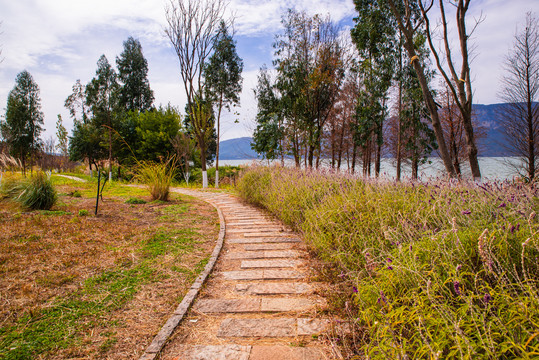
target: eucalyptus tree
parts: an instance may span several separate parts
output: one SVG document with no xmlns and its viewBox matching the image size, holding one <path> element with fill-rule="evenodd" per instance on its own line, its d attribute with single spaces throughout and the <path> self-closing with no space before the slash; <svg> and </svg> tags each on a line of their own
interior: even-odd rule
<svg viewBox="0 0 539 360">
<path fill-rule="evenodd" d="M 204 73 L 206 62 L 213 52 L 216 39 L 219 33 L 218 29 L 223 19 L 226 6 L 225 0 L 170 0 L 165 10 L 167 25 L 165 32 L 175 50 L 178 57 L 180 68 L 180 74 L 185 90 L 189 115 L 193 117 L 192 123 L 196 133 L 203 135 L 199 140 L 205 139 L 206 134 L 211 132 L 206 128 L 198 128 L 198 126 L 211 126 L 211 121 L 205 118 L 208 113 L 207 106 L 204 98 L 205 94 Z M 202 158 L 201 163 L 203 178 L 203 186 L 207 188 L 206 152 L 204 140 L 198 144 Z"/>
<path fill-rule="evenodd" d="M 37 151 L 41 148 L 42 144 L 40 139 L 40 135 L 43 130 L 44 117 L 41 108 L 41 102 L 39 88 L 31 75 L 28 71 L 24 70 L 17 75 L 14 88 L 8 94 L 5 120 L 0 122 L 0 128 L 2 135 L 10 150 L 10 154 L 19 159 L 25 174 L 27 161 Z"/>
<path fill-rule="evenodd" d="M 214 52 L 210 58 L 204 69 L 204 76 L 207 96 L 212 100 L 217 109 L 217 115 L 216 119 L 217 125 L 216 173 L 215 178 L 215 187 L 218 188 L 219 178 L 219 155 L 220 125 L 221 113 L 224 108 L 230 111 L 231 106 L 238 106 L 240 101 L 239 95 L 242 89 L 242 84 L 243 80 L 241 74 L 243 70 L 243 62 L 236 52 L 236 45 L 231 34 L 229 34 L 227 24 L 222 20 L 219 27 L 217 36 L 215 39 Z"/>
<path fill-rule="evenodd" d="M 256 128 L 253 134 L 253 141 L 251 145 L 252 149 L 270 161 L 280 157 L 282 166 L 284 166 L 284 156 L 285 151 L 282 110 L 279 96 L 278 96 L 274 81 L 269 74 L 268 70 L 265 66 L 260 69 L 258 77 L 258 82 L 254 92 L 257 102 Z"/>
<path fill-rule="evenodd" d="M 471 81 L 470 68 L 471 56 L 469 51 L 468 42 L 477 26 L 481 22 L 481 18 L 475 22 L 474 26 L 468 31 L 466 25 L 466 15 L 468 11 L 471 0 L 459 0 L 449 1 L 450 5 L 455 7 L 456 11 L 456 24 L 459 40 L 459 54 L 458 59 L 455 59 L 450 45 L 450 40 L 446 10 L 444 4 L 444 0 L 439 0 L 438 4 L 441 20 L 441 27 L 437 26 L 442 32 L 443 48 L 439 49 L 435 46 L 433 41 L 434 35 L 430 25 L 429 12 L 432 8 L 435 0 L 420 1 L 418 3 L 420 7 L 423 21 L 425 22 L 425 31 L 430 49 L 434 57 L 437 67 L 456 102 L 461 115 L 464 130 L 466 137 L 466 145 L 471 172 L 474 179 L 480 180 L 481 176 L 478 160 L 478 153 L 472 120 L 472 113 L 473 91 Z M 440 54 L 445 55 L 445 61 L 440 60 Z M 456 63 L 460 60 L 460 70 L 458 70 Z"/>
<path fill-rule="evenodd" d="M 525 167 L 525 176 L 529 181 L 533 181 L 539 171 L 539 49 L 539 19 L 531 13 L 526 14 L 526 23 L 523 29 L 515 34 L 513 46 L 504 61 L 505 74 L 502 80 L 502 89 L 499 96 L 507 105 L 503 111 L 503 123 L 511 153 L 524 159 Z"/>
<path fill-rule="evenodd" d="M 363 150 L 363 155 L 364 174 L 370 173 L 371 152 L 374 144 L 376 154 L 375 169 L 376 177 L 380 171 L 381 153 L 383 142 L 383 123 L 387 113 L 386 105 L 397 56 L 397 33 L 396 24 L 388 8 L 384 6 L 377 0 L 354 0 L 355 7 L 358 15 L 354 20 L 356 24 L 351 31 L 352 39 L 359 53 L 359 64 L 358 69 L 363 80 L 363 87 L 360 92 L 359 103 L 357 114 L 359 122 L 359 127 L 356 132 L 356 139 Z"/>
<path fill-rule="evenodd" d="M 106 128 L 108 135 L 108 152 L 109 174 L 109 182 L 112 178 L 112 157 L 113 136 L 112 136 L 115 117 L 115 112 L 118 107 L 118 97 L 119 85 L 117 81 L 117 73 L 110 65 L 105 55 L 102 55 L 97 63 L 98 67 L 95 76 L 86 86 L 85 92 L 86 96 L 86 104 L 91 112 L 92 118 L 92 122 L 96 128 L 102 132 Z"/>
<path fill-rule="evenodd" d="M 422 91 L 423 98 L 428 110 L 431 122 L 432 128 L 435 134 L 440 155 L 447 173 L 451 177 L 456 177 L 456 172 L 450 157 L 440 120 L 438 113 L 438 108 L 433 96 L 423 63 L 419 61 L 419 54 L 416 48 L 415 42 L 417 31 L 421 29 L 424 21 L 420 14 L 419 6 L 415 0 L 386 0 L 380 6 L 388 6 L 394 18 L 398 25 L 399 30 L 403 38 L 403 45 L 407 53 L 415 72 Z"/>
<path fill-rule="evenodd" d="M 292 143 L 292 149 L 296 162 L 299 167 L 299 146 L 305 146 L 305 161 L 307 166 L 312 167 L 315 154 L 319 165 L 322 136 L 325 124 L 335 103 L 344 75 L 344 69 L 343 60 L 344 50 L 340 43 L 339 28 L 332 22 L 330 18 L 317 15 L 310 17 L 304 12 L 289 10 L 282 20 L 285 29 L 284 33 L 278 36 L 274 44 L 276 59 L 274 63 L 277 69 L 277 88 L 281 94 L 281 100 L 285 117 L 289 124 L 286 130 L 290 130 L 288 136 Z"/>
<path fill-rule="evenodd" d="M 151 90 L 148 78 L 148 64 L 143 54 L 142 47 L 139 40 L 130 37 L 123 43 L 124 49 L 120 56 L 116 58 L 116 62 L 118 71 L 118 79 L 121 84 L 118 95 L 118 103 L 119 107 L 127 111 L 138 111 L 143 112 L 151 109 L 154 99 L 153 91 Z"/>
</svg>

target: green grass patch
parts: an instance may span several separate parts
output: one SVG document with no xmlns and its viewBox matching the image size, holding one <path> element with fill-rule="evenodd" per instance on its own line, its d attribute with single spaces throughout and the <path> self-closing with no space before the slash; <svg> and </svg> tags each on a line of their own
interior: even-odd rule
<svg viewBox="0 0 539 360">
<path fill-rule="evenodd" d="M 125 201 L 125 203 L 130 204 L 145 204 L 148 202 L 144 200 L 139 198 L 131 197 Z"/>
<path fill-rule="evenodd" d="M 141 249 L 141 251 L 146 258 L 154 258 L 166 253 L 176 255 L 190 251 L 192 251 L 197 243 L 196 237 L 197 233 L 190 229 L 183 229 L 169 230 L 161 229 L 155 233 L 147 240 L 145 242 Z"/>
<path fill-rule="evenodd" d="M 162 216 L 160 216 L 159 220 L 170 222 L 177 221 L 181 215 L 187 213 L 191 207 L 190 204 L 181 204 L 179 205 L 173 205 L 165 207 L 161 210 Z"/>
</svg>

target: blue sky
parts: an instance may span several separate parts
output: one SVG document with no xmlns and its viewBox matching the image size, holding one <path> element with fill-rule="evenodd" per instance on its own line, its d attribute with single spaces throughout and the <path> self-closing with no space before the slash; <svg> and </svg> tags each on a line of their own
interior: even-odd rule
<svg viewBox="0 0 539 360">
<path fill-rule="evenodd" d="M 184 109 L 185 97 L 179 75 L 177 58 L 163 32 L 165 24 L 164 6 L 167 0 L 0 0 L 0 42 L 3 60 L 0 64 L 0 115 L 4 115 L 8 92 L 13 88 L 16 75 L 25 68 L 31 73 L 40 87 L 43 111 L 45 115 L 45 139 L 54 136 L 57 114 L 61 114 L 67 128 L 71 130 L 72 122 L 63 104 L 76 80 L 86 83 L 95 75 L 96 63 L 101 54 L 105 54 L 111 64 L 115 64 L 115 58 L 121 53 L 124 41 L 130 36 L 139 39 L 149 64 L 149 80 L 155 95 L 157 105 L 170 103 Z M 224 120 L 221 140 L 251 135 L 255 126 L 256 102 L 253 95 L 258 69 L 264 64 L 271 66 L 273 37 L 280 29 L 280 18 L 290 6 L 311 13 L 331 14 L 332 19 L 345 25 L 351 25 L 355 14 L 352 0 L 231 0 L 228 9 L 235 14 L 237 49 L 244 62 L 244 85 L 239 112 L 239 124 L 234 124 L 232 115 Z M 517 25 L 521 28 L 527 11 L 539 9 L 539 0 L 474 0 L 469 15 L 470 23 L 482 14 L 484 18 L 471 39 L 475 45 L 475 57 L 472 68 L 475 103 L 489 104 L 498 102 L 497 94 L 502 73 L 502 61 L 511 46 Z"/>
</svg>

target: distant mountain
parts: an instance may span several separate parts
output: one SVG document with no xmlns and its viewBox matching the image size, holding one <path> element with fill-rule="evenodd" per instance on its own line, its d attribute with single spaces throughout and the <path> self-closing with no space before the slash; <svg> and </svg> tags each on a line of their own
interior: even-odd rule
<svg viewBox="0 0 539 360">
<path fill-rule="evenodd" d="M 486 133 L 486 137 L 480 139 L 478 144 L 479 152 L 479 156 L 490 157 L 497 157 L 510 156 L 506 146 L 507 142 L 502 124 L 502 120 L 503 108 L 509 104 L 494 104 L 488 105 L 474 104 L 473 109 L 477 117 L 478 123 L 482 125 Z M 257 156 L 256 152 L 251 149 L 250 144 L 253 138 L 249 137 L 243 137 L 234 139 L 227 140 L 220 143 L 220 159 L 227 160 L 261 159 L 261 157 Z"/>
<path fill-rule="evenodd" d="M 507 142 L 502 125 L 502 120 L 503 108 L 509 105 L 507 104 L 493 104 L 489 105 L 473 104 L 473 110 L 477 117 L 478 123 L 486 130 L 486 137 L 479 140 L 478 144 L 479 152 L 479 156 L 491 157 L 504 156 L 509 156 L 508 151 L 506 146 Z"/>
<path fill-rule="evenodd" d="M 254 150 L 252 150 L 250 145 L 252 140 L 252 137 L 244 137 L 240 138 L 232 139 L 220 142 L 220 159 L 225 160 L 237 160 L 252 159 L 256 159 L 260 158 Z"/>
</svg>

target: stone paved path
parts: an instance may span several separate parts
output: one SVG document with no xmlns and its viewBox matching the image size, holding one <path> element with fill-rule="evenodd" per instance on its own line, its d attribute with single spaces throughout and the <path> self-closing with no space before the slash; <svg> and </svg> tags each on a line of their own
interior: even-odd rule
<svg viewBox="0 0 539 360">
<path fill-rule="evenodd" d="M 187 316 L 176 330 L 159 357 L 168 360 L 239 360 L 313 360 L 338 358 L 317 337 L 332 324 L 321 313 L 326 305 L 325 299 L 318 295 L 321 284 L 311 282 L 308 258 L 305 248 L 298 236 L 254 207 L 244 204 L 236 197 L 223 193 L 186 190 L 176 190 L 181 193 L 198 197 L 208 201 L 219 207 L 224 215 L 226 223 L 226 229 L 224 246 L 211 276 Z"/>
</svg>

